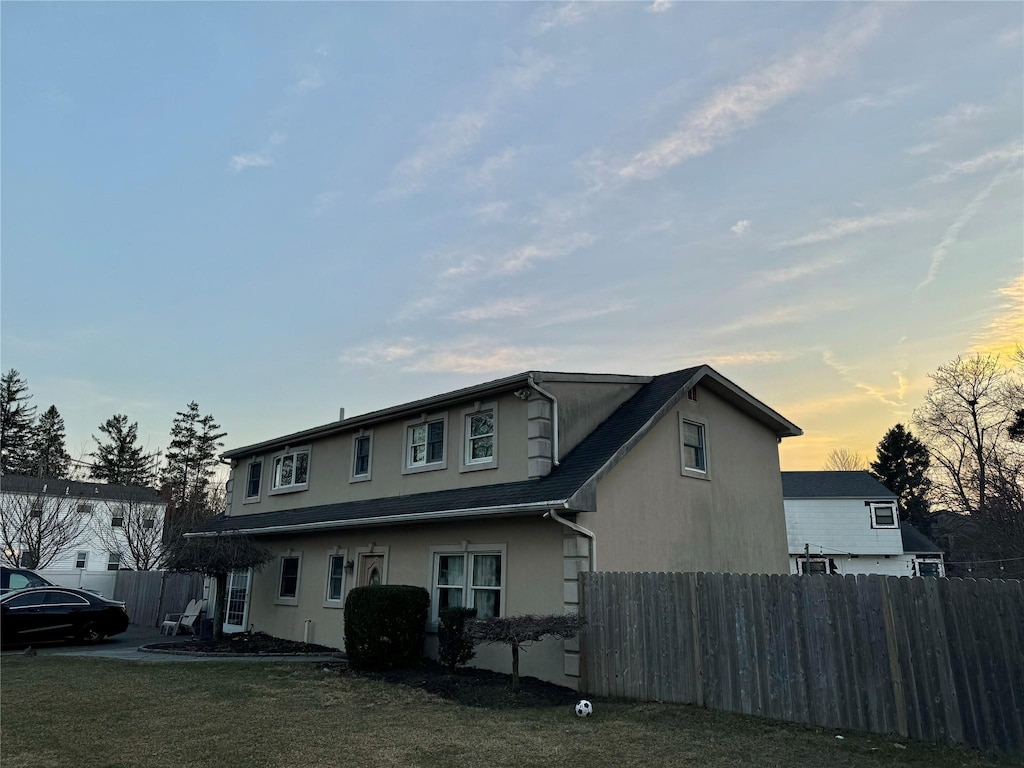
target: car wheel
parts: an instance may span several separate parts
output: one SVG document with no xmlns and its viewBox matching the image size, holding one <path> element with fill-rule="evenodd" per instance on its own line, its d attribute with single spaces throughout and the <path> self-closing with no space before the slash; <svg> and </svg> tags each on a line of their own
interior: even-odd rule
<svg viewBox="0 0 1024 768">
<path fill-rule="evenodd" d="M 96 643 L 103 639 L 104 635 L 100 630 L 98 625 L 94 622 L 89 622 L 83 626 L 79 633 L 78 638 L 80 641 L 91 644 Z"/>
</svg>

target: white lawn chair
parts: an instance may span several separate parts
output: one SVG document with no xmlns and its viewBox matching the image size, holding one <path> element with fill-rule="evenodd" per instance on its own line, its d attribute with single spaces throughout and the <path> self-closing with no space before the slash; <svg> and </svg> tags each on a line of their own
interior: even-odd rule
<svg viewBox="0 0 1024 768">
<path fill-rule="evenodd" d="M 181 614 L 167 614 L 160 628 L 161 634 L 176 635 L 183 630 L 187 630 L 191 634 L 196 635 L 195 624 L 207 603 L 203 600 L 191 600 Z"/>
</svg>

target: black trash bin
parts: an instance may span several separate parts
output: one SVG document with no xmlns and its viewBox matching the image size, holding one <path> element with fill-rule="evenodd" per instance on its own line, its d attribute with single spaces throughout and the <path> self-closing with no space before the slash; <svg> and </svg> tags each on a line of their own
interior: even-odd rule
<svg viewBox="0 0 1024 768">
<path fill-rule="evenodd" d="M 212 641 L 214 638 L 214 619 L 202 619 L 200 623 L 198 639 L 201 641 Z"/>
</svg>

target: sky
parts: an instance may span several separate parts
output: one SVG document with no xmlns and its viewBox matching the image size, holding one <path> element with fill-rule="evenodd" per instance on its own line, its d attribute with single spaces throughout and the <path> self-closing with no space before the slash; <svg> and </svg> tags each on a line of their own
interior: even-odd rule
<svg viewBox="0 0 1024 768">
<path fill-rule="evenodd" d="M 1024 335 L 1024 5 L 1017 3 L 655 3 L 2 3 L 0 107 L 0 363 L 22 373 L 39 408 L 59 407 L 73 456 L 90 452 L 100 424 L 114 413 L 127 413 L 150 449 L 165 448 L 174 415 L 194 399 L 221 424 L 228 449 L 351 416 L 530 369 L 654 375 L 706 362 L 805 430 L 781 446 L 782 469 L 820 469 L 829 450 L 842 447 L 870 457 L 887 428 L 910 419 L 938 366 L 969 352 L 1008 352 Z"/>
</svg>

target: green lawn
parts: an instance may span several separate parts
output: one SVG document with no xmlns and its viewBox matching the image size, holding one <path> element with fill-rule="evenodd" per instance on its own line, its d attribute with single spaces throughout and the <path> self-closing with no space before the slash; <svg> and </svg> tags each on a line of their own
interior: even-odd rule
<svg viewBox="0 0 1024 768">
<path fill-rule="evenodd" d="M 316 664 L 202 663 L 142 663 L 79 658 L 12 655 L 0 661 L 0 762 L 4 768 L 47 766 L 227 766 L 461 766 L 564 766 L 568 768 L 618 766 L 866 766 L 985 766 L 999 763 L 978 753 L 910 744 L 899 750 L 894 739 L 846 732 L 839 741 L 835 733 L 681 706 L 597 701 L 593 718 L 579 720 L 568 707 L 502 710 L 462 706 L 412 688 L 343 675 Z"/>
</svg>

